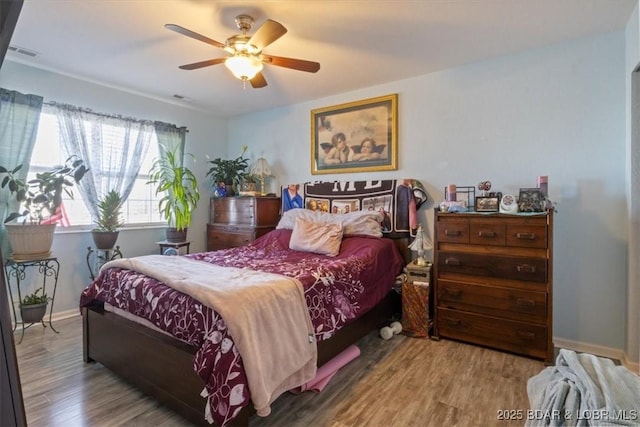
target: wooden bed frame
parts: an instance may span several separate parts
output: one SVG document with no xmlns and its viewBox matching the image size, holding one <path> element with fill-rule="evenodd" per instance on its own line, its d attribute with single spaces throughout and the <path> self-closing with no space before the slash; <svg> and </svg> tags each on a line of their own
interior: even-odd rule
<svg viewBox="0 0 640 427">
<path fill-rule="evenodd" d="M 105 310 L 102 304 L 96 302 L 94 305 L 82 308 L 83 322 L 83 357 L 85 362 L 99 362 L 124 380 L 196 425 L 211 426 L 204 419 L 204 411 L 206 400 L 199 395 L 205 384 L 193 369 L 193 359 L 197 349 L 160 332 L 151 329 Z M 393 289 L 378 305 L 357 320 L 345 326 L 330 339 L 318 343 L 318 367 L 323 364 L 370 332 L 379 328 L 394 318 L 399 319 L 401 308 L 401 296 Z M 248 419 L 254 412 L 250 402 L 231 423 L 235 425 L 248 425 Z M 396 235 L 392 237 L 405 260 L 409 254 L 407 249 L 408 237 Z"/>
<path fill-rule="evenodd" d="M 121 317 L 96 305 L 82 309 L 83 321 L 84 362 L 99 362 L 127 382 L 131 384 L 196 425 L 211 426 L 204 419 L 204 411 L 206 400 L 199 395 L 205 385 L 193 369 L 193 358 L 197 349 L 163 334 Z M 377 306 L 355 322 L 346 326 L 329 340 L 318 343 L 318 366 L 324 363 L 371 331 L 380 327 L 399 312 L 399 295 L 393 291 Z M 247 425 L 249 417 L 255 412 L 250 402 L 233 421 L 232 425 Z"/>
</svg>

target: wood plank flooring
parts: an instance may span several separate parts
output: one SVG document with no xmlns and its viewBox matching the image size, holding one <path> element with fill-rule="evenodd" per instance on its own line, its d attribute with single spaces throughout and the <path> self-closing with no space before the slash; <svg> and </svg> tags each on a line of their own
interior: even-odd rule
<svg viewBox="0 0 640 427">
<path fill-rule="evenodd" d="M 252 417 L 248 423 L 253 427 L 282 426 L 346 427 L 367 426 L 493 426 L 524 425 L 524 420 L 502 421 L 497 418 L 499 410 L 527 410 L 529 406 L 526 391 L 526 380 L 544 368 L 543 362 L 447 340 L 438 342 L 399 335 L 386 342 L 372 332 L 360 341 L 361 356 L 340 371 L 322 393 L 306 392 L 300 395 L 284 394 L 272 406 L 272 414 L 266 418 Z M 51 426 L 188 426 L 187 422 L 120 380 L 99 364 L 82 362 L 82 343 L 81 320 L 80 316 L 53 323 L 59 334 L 35 324 L 26 331 L 23 342 L 16 345 L 28 423 L 30 427 Z M 16 344 L 21 335 L 16 332 Z"/>
</svg>

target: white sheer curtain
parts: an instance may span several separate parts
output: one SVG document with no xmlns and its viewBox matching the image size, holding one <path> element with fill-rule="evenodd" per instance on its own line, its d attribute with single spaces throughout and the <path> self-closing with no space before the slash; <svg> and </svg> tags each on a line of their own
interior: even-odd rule
<svg viewBox="0 0 640 427">
<path fill-rule="evenodd" d="M 29 168 L 29 164 L 36 138 L 43 101 L 42 97 L 30 94 L 26 95 L 18 92 L 0 88 L 0 165 L 10 170 L 19 165 L 23 165 L 22 169 L 15 175 L 22 179 L 26 179 Z M 19 205 L 7 189 L 1 189 L 0 194 L 0 239 L 2 243 L 1 247 L 5 259 L 8 258 L 10 248 L 4 225 L 4 221 L 9 212 L 18 211 Z"/>
<path fill-rule="evenodd" d="M 96 113 L 90 110 L 65 104 L 51 103 L 46 107 L 57 117 L 63 146 L 67 154 L 74 154 L 80 157 L 90 170 L 78 186 L 86 207 L 95 221 L 98 216 L 98 200 L 110 190 L 116 190 L 121 196 L 122 200 L 126 200 L 132 189 L 141 166 L 143 157 L 148 149 L 154 129 L 153 122 L 130 118 Z"/>
</svg>

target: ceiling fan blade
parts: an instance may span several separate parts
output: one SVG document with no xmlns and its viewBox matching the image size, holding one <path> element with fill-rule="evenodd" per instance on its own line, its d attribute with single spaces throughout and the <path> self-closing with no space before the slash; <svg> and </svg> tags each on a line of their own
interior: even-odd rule
<svg viewBox="0 0 640 427">
<path fill-rule="evenodd" d="M 220 48 L 224 48 L 225 46 L 224 44 L 192 31 L 178 25 L 174 24 L 165 24 L 165 28 L 174 31 L 178 33 L 195 39 L 211 45 Z"/>
<path fill-rule="evenodd" d="M 298 59 L 290 58 L 269 55 L 261 54 L 261 60 L 265 63 L 278 66 L 297 70 L 302 71 L 314 73 L 320 69 L 320 64 L 316 62 Z"/>
<path fill-rule="evenodd" d="M 260 72 L 255 75 L 253 79 L 249 80 L 253 88 L 261 88 L 267 86 L 267 83 L 265 79 L 263 74 Z"/>
<path fill-rule="evenodd" d="M 281 24 L 275 21 L 269 19 L 261 25 L 248 42 L 248 44 L 252 44 L 261 50 L 281 37 L 287 32 L 287 29 Z"/>
<path fill-rule="evenodd" d="M 225 57 L 221 57 L 223 58 L 217 58 L 209 60 L 179 66 L 180 69 L 187 70 L 192 70 L 201 68 L 205 67 L 222 63 L 228 58 Z"/>
</svg>

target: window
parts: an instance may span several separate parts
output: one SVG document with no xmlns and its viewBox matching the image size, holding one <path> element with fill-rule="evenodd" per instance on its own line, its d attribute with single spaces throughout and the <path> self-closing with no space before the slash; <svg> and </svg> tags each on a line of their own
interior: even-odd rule
<svg viewBox="0 0 640 427">
<path fill-rule="evenodd" d="M 145 155 L 133 188 L 122 209 L 122 218 L 127 225 L 138 224 L 164 223 L 157 209 L 158 203 L 160 197 L 156 196 L 154 187 L 146 184 L 153 159 L 159 156 L 157 140 L 154 131 L 148 151 Z M 65 157 L 62 151 L 62 143 L 60 139 L 57 119 L 55 115 L 46 111 L 46 105 L 41 115 L 37 136 L 31 159 L 28 179 L 34 178 L 36 173 L 44 171 L 55 165 L 64 163 Z M 80 192 L 73 188 L 73 200 L 64 194 L 63 201 L 63 206 L 70 225 L 88 225 L 92 223 L 90 214 L 84 204 Z M 120 149 L 122 145 L 122 139 L 123 128 L 116 126 L 102 126 L 102 140 L 105 147 Z M 85 121 L 86 130 L 91 130 L 92 123 Z M 109 167 L 103 164 L 103 168 L 108 175 Z"/>
</svg>

